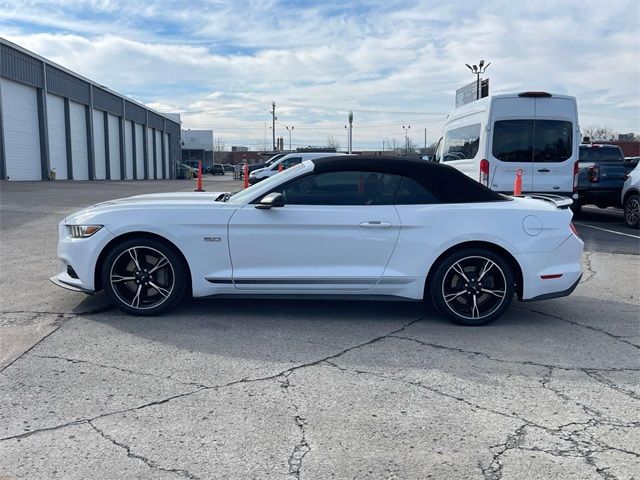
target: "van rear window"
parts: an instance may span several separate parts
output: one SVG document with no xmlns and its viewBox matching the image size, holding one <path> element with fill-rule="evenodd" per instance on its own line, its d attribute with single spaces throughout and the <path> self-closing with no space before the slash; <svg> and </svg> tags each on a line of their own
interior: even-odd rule
<svg viewBox="0 0 640 480">
<path fill-rule="evenodd" d="M 496 159 L 507 162 L 520 162 L 527 163 L 534 162 L 545 163 L 562 162 L 570 158 L 572 154 L 573 135 L 571 122 L 554 120 L 505 120 L 495 122 L 494 128 L 492 154 Z"/>
</svg>

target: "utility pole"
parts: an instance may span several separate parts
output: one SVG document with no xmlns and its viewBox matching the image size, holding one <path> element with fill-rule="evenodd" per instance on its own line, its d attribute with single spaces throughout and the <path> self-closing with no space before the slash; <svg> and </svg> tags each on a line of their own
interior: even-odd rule
<svg viewBox="0 0 640 480">
<path fill-rule="evenodd" d="M 425 128 L 424 131 L 424 147 L 426 151 L 427 145 L 427 128 Z"/>
<path fill-rule="evenodd" d="M 285 127 L 289 134 L 289 151 L 292 151 L 292 146 L 291 139 L 292 133 L 294 129 L 294 126 L 288 127 L 290 126 L 285 126 Z"/>
<path fill-rule="evenodd" d="M 274 153 L 276 150 L 276 139 L 275 122 L 277 118 L 275 115 L 276 107 L 275 101 L 273 101 L 272 104 L 272 109 L 270 113 L 272 114 L 272 130 L 273 148 Z"/>
</svg>

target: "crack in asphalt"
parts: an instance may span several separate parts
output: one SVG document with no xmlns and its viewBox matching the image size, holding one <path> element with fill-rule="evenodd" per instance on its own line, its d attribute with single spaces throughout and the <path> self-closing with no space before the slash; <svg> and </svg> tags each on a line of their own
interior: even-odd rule
<svg viewBox="0 0 640 480">
<path fill-rule="evenodd" d="M 49 427 L 45 427 L 23 433 L 0 438 L 1 441 L 24 438 L 42 432 L 56 430 L 69 426 L 84 423 L 109 416 L 119 414 L 140 410 L 150 407 L 170 402 L 177 399 L 199 393 L 203 391 L 216 390 L 237 385 L 273 380 L 289 375 L 298 370 L 318 365 L 324 362 L 338 358 L 351 351 L 369 345 L 376 343 L 392 335 L 403 331 L 410 326 L 426 318 L 426 316 L 421 316 L 386 334 L 375 337 L 369 340 L 353 346 L 344 349 L 337 353 L 316 360 L 291 367 L 275 374 L 256 378 L 245 378 L 218 385 L 210 386 L 201 386 L 190 392 L 185 392 L 167 397 L 138 406 L 106 413 L 90 418 L 80 419 L 55 426 Z"/>
<path fill-rule="evenodd" d="M 161 375 L 156 375 L 151 373 L 133 370 L 113 365 L 107 365 L 85 360 L 52 355 L 39 355 L 34 354 L 30 355 L 27 355 L 27 357 L 46 359 L 53 359 L 62 360 L 74 364 L 84 364 L 107 369 L 112 369 L 126 373 L 143 376 L 147 376 L 158 379 L 166 379 L 182 385 L 202 387 L 203 388 L 214 388 L 214 387 L 196 382 L 187 382 L 176 379 L 169 375 L 165 376 Z"/>
<path fill-rule="evenodd" d="M 132 452 L 130 446 L 129 446 L 114 439 L 101 429 L 95 425 L 89 419 L 86 423 L 90 426 L 100 435 L 114 445 L 125 450 L 128 457 L 139 460 L 146 464 L 149 468 L 165 472 L 173 473 L 179 476 L 194 480 L 200 480 L 197 476 L 185 469 L 173 469 L 161 467 L 157 463 L 150 459 L 141 455 Z"/>
<path fill-rule="evenodd" d="M 579 283 L 583 284 L 587 283 L 593 279 L 593 278 L 597 273 L 593 267 L 592 266 L 591 256 L 596 252 L 585 252 L 584 260 L 584 264 L 586 268 L 588 274 L 589 275 L 582 279 L 583 280 Z"/>
<path fill-rule="evenodd" d="M 583 369 L 582 371 L 591 378 L 595 380 L 601 384 L 618 392 L 630 397 L 635 400 L 640 400 L 640 394 L 639 394 L 632 390 L 624 388 L 607 379 L 602 376 L 600 372 L 589 369 Z"/>
<path fill-rule="evenodd" d="M 640 350 L 640 346 L 633 343 L 627 340 L 621 335 L 616 335 L 601 329 L 574 321 L 566 319 L 562 317 L 537 310 L 513 305 L 512 308 L 514 308 L 538 314 L 561 321 L 597 332 L 608 336 L 633 347 L 636 349 Z"/>
<path fill-rule="evenodd" d="M 294 447 L 292 452 L 287 461 L 289 468 L 289 475 L 292 476 L 298 480 L 300 479 L 300 471 L 302 466 L 302 462 L 307 453 L 309 453 L 311 449 L 306 437 L 306 419 L 300 415 L 300 410 L 298 405 L 293 400 L 288 390 L 290 386 L 289 374 L 283 375 L 282 381 L 280 379 L 281 386 L 288 397 L 296 413 L 294 417 L 294 422 L 299 429 L 301 434 L 301 437 L 299 441 Z"/>
<path fill-rule="evenodd" d="M 425 383 L 401 377 L 396 377 L 360 369 L 346 368 L 327 360 L 325 364 L 344 372 L 370 375 L 392 381 L 404 383 L 429 391 L 436 394 L 465 404 L 475 411 L 482 411 L 522 422 L 522 424 L 515 433 L 508 436 L 504 444 L 493 445 L 490 449 L 503 447 L 500 451 L 494 453 L 492 461 L 486 468 L 479 463 L 479 467 L 487 480 L 500 480 L 502 475 L 502 466 L 499 459 L 509 450 L 518 449 L 524 438 L 525 428 L 537 428 L 554 437 L 572 444 L 572 448 L 565 453 L 563 451 L 549 450 L 559 456 L 568 456 L 581 458 L 588 464 L 593 467 L 600 476 L 607 480 L 615 480 L 615 476 L 609 472 L 610 467 L 601 467 L 597 464 L 593 454 L 612 450 L 636 456 L 636 452 L 626 452 L 622 450 L 594 440 L 595 446 L 587 442 L 576 439 L 575 435 L 592 427 L 607 425 L 629 427 L 637 427 L 639 422 L 632 422 L 624 424 L 607 419 L 598 412 L 582 405 L 564 394 L 553 389 L 549 389 L 564 399 L 582 406 L 589 418 L 587 422 L 573 422 L 553 428 L 542 425 L 513 413 L 502 412 L 476 404 L 462 397 L 447 393 Z M 549 378 L 543 379 L 543 388 L 548 388 Z M 574 427 L 582 427 L 582 429 L 566 430 L 569 426 Z M 551 376 L 548 372 L 544 377 Z"/>
</svg>

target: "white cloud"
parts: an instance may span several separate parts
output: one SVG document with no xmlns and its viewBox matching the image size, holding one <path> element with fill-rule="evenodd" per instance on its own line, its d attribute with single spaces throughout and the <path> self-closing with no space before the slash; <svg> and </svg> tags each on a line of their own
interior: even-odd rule
<svg viewBox="0 0 640 480">
<path fill-rule="evenodd" d="M 355 148 L 380 146 L 383 138 L 403 136 L 401 124 L 411 124 L 419 144 L 427 127 L 430 142 L 436 140 L 445 114 L 452 108 L 455 89 L 474 79 L 464 65 L 484 58 L 492 62 L 488 72 L 493 94 L 534 88 L 577 96 L 583 125 L 605 124 L 621 131 L 640 131 L 638 106 L 640 95 L 640 50 L 636 25 L 640 7 L 633 1 L 609 1 L 606 10 L 586 2 L 483 2 L 481 9 L 465 2 L 327 2 L 306 7 L 266 0 L 247 2 L 109 1 L 63 2 L 9 1 L 0 13 L 0 27 L 8 39 L 112 88 L 166 111 L 180 111 L 185 126 L 213 128 L 230 143 L 262 143 L 272 99 L 277 102 L 278 134 L 285 135 L 284 124 L 295 125 L 294 144 L 323 144 L 328 134 L 343 139 L 347 110 L 355 110 Z"/>
</svg>

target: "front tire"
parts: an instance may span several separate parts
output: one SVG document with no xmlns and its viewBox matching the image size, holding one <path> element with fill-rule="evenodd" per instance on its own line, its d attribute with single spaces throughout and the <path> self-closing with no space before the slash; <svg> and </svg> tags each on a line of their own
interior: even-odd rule
<svg viewBox="0 0 640 480">
<path fill-rule="evenodd" d="M 640 227 L 640 196 L 637 194 L 633 194 L 625 199 L 624 207 L 624 212 L 625 222 L 628 227 L 636 229 Z"/>
<path fill-rule="evenodd" d="M 184 296 L 186 283 L 186 270 L 182 260 L 171 247 L 157 240 L 143 238 L 127 240 L 117 245 L 107 254 L 101 270 L 102 283 L 107 294 L 118 308 L 130 314 L 141 316 L 151 316 L 160 314 L 176 306 Z"/>
<path fill-rule="evenodd" d="M 508 263 L 499 255 L 489 250 L 477 248 L 461 250 L 453 253 L 442 261 L 437 267 L 430 286 L 432 300 L 437 309 L 446 317 L 458 324 L 472 326 L 483 325 L 495 320 L 503 314 L 511 303 L 515 290 L 515 283 L 512 271 Z"/>
</svg>

